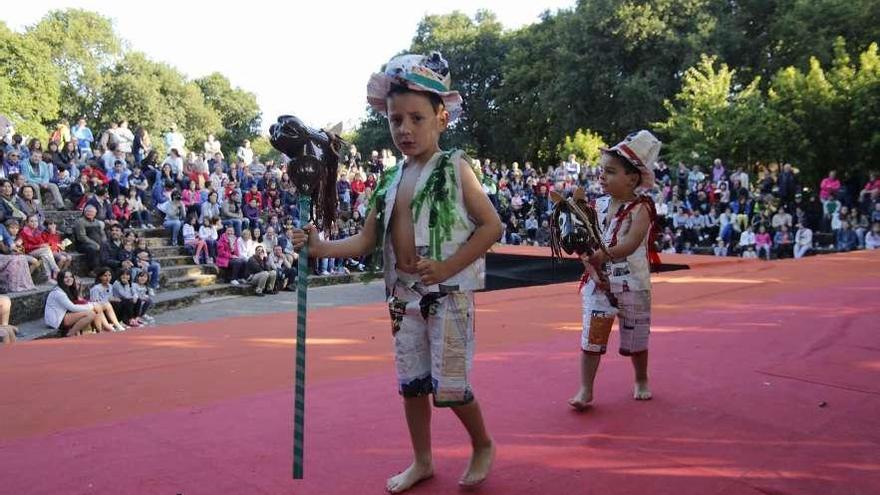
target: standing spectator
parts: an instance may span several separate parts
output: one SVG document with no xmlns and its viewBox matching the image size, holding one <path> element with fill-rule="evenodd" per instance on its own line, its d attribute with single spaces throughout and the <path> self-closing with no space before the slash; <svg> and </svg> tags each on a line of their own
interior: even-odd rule
<svg viewBox="0 0 880 495">
<path fill-rule="evenodd" d="M 43 152 L 35 150 L 31 154 L 27 165 L 23 167 L 22 172 L 28 184 L 35 185 L 38 201 L 40 198 L 40 191 L 48 191 L 51 195 L 56 206 L 60 210 L 66 209 L 59 188 L 55 183 L 51 182 L 52 176 L 52 172 L 51 165 L 42 161 Z"/>
<path fill-rule="evenodd" d="M 277 274 L 275 268 L 268 263 L 268 258 L 265 249 L 262 245 L 257 245 L 255 249 L 254 255 L 249 258 L 247 265 L 248 281 L 254 285 L 256 296 L 262 296 L 266 293 L 271 294 L 276 294 L 275 286 Z"/>
<path fill-rule="evenodd" d="M 72 130 L 72 138 L 75 139 L 80 153 L 84 157 L 89 157 L 93 156 L 92 148 L 92 144 L 94 141 L 94 137 L 92 131 L 86 125 L 86 121 L 84 118 L 80 118 Z"/>
<path fill-rule="evenodd" d="M 209 134 L 206 141 L 203 144 L 203 148 L 205 157 L 215 157 L 219 154 L 222 159 L 222 150 L 221 143 L 217 140 L 213 134 Z"/>
<path fill-rule="evenodd" d="M 858 244 L 858 238 L 856 232 L 853 231 L 848 221 L 845 220 L 841 222 L 841 227 L 836 234 L 836 250 L 843 252 L 851 251 L 857 248 Z"/>
<path fill-rule="evenodd" d="M 132 144 L 132 152 L 134 159 L 134 163 L 139 166 L 140 166 L 147 155 L 152 149 L 152 143 L 148 131 L 143 127 L 141 126 L 137 128 L 134 134 L 134 138 Z"/>
<path fill-rule="evenodd" d="M 124 119 L 119 124 L 115 133 L 117 140 L 117 148 L 121 153 L 126 154 L 132 153 L 132 150 L 135 137 L 131 130 L 130 131 L 128 121 Z"/>
<path fill-rule="evenodd" d="M 789 163 L 785 163 L 777 181 L 778 187 L 778 193 L 779 197 L 785 205 L 791 204 L 798 189 L 797 179 L 793 171 L 792 165 Z"/>
<path fill-rule="evenodd" d="M 836 177 L 836 170 L 830 170 L 828 176 L 823 179 L 820 184 L 820 199 L 823 204 L 832 198 L 836 198 L 841 188 L 841 183 Z"/>
<path fill-rule="evenodd" d="M 812 230 L 808 228 L 805 224 L 800 223 L 797 225 L 798 229 L 795 235 L 794 256 L 795 260 L 801 258 L 807 254 L 812 247 Z"/>
<path fill-rule="evenodd" d="M 101 246 L 107 241 L 104 229 L 104 223 L 96 219 L 97 209 L 92 205 L 86 205 L 83 212 L 83 216 L 79 218 L 75 224 L 74 231 L 74 238 L 78 251 L 84 254 L 86 259 L 87 264 L 90 270 L 94 270 L 98 267 L 101 251 Z"/>
<path fill-rule="evenodd" d="M 103 132 L 99 140 L 100 149 L 108 150 L 112 148 L 114 151 L 118 141 L 116 134 L 116 130 L 119 128 L 117 122 L 111 122 L 110 127 Z"/>
<path fill-rule="evenodd" d="M 165 148 L 170 155 L 171 150 L 177 150 L 178 157 L 185 151 L 185 138 L 181 133 L 177 131 L 177 127 L 175 123 L 171 123 L 169 130 L 164 136 Z"/>
<path fill-rule="evenodd" d="M 241 146 L 237 148 L 236 155 L 237 159 L 245 164 L 249 164 L 253 161 L 254 157 L 253 149 L 251 148 L 251 144 L 249 140 L 244 140 Z"/>
</svg>

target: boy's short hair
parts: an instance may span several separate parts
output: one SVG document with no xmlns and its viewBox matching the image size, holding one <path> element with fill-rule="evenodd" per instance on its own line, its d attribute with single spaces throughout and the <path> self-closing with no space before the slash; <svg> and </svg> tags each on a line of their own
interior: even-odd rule
<svg viewBox="0 0 880 495">
<path fill-rule="evenodd" d="M 392 84 L 387 94 L 386 98 L 391 98 L 397 95 L 410 93 L 422 95 L 428 99 L 436 115 L 441 109 L 445 107 L 442 99 L 438 94 L 430 92 L 414 90 L 406 86 L 399 84 Z"/>
</svg>

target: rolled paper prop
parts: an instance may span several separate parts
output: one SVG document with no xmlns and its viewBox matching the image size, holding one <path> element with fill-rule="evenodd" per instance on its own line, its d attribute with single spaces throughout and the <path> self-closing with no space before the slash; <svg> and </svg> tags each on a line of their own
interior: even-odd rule
<svg viewBox="0 0 880 495">
<path fill-rule="evenodd" d="M 335 219 L 336 199 L 336 176 L 338 165 L 338 151 L 343 142 L 333 134 L 308 127 L 299 119 L 293 116 L 286 115 L 278 118 L 278 122 L 270 127 L 270 141 L 273 147 L 291 159 L 286 170 L 297 189 L 300 227 L 304 227 L 312 218 L 313 197 L 317 197 L 323 222 L 328 223 Z M 308 274 L 309 270 L 308 255 L 308 244 L 301 249 L 298 264 L 297 289 L 297 316 L 294 395 L 293 479 L 303 479 L 304 462 L 304 424 L 307 304 Z"/>
</svg>

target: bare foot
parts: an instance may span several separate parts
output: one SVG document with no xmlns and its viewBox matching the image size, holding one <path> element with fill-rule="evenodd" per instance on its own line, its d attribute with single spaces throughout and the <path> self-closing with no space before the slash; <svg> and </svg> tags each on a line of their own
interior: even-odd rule
<svg viewBox="0 0 880 495">
<path fill-rule="evenodd" d="M 637 381 L 634 386 L 634 392 L 633 396 L 635 400 L 649 400 L 652 398 L 652 394 L 649 389 L 647 381 L 641 382 Z"/>
<path fill-rule="evenodd" d="M 467 469 L 459 481 L 459 485 L 464 488 L 473 488 L 484 482 L 488 475 L 494 459 L 495 451 L 494 442 L 487 447 L 475 448 L 469 463 Z"/>
<path fill-rule="evenodd" d="M 579 412 L 581 412 L 589 408 L 593 398 L 592 396 L 592 392 L 588 390 L 584 387 L 581 387 L 577 394 L 568 401 L 569 405 L 574 409 Z"/>
<path fill-rule="evenodd" d="M 412 465 L 403 472 L 388 479 L 386 483 L 386 490 L 390 493 L 396 494 L 401 493 L 411 488 L 418 483 L 433 476 L 433 468 L 431 464 L 425 466 L 414 462 Z"/>
</svg>

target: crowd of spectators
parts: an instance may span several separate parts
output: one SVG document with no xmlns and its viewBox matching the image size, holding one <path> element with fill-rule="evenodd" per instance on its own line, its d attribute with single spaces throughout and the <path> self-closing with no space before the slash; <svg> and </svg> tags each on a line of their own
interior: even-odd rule
<svg viewBox="0 0 880 495">
<path fill-rule="evenodd" d="M 34 289 L 32 274 L 41 269 L 48 282 L 68 292 L 68 313 L 85 300 L 61 284 L 71 265 L 71 251 L 81 252 L 91 275 L 126 287 L 90 295 L 91 303 L 113 303 L 100 307 L 104 317 L 90 319 L 88 325 L 96 330 L 143 323 L 160 280 L 160 264 L 155 260 L 141 229 L 165 228 L 171 245 L 184 246 L 197 264 L 217 265 L 224 280 L 233 284 L 252 283 L 258 296 L 291 289 L 297 275 L 297 253 L 293 250 L 292 229 L 299 226 L 298 195 L 282 163 L 262 159 L 246 140 L 228 157 L 214 135 L 191 147 L 173 124 L 162 137 L 167 154 L 160 156 L 144 128 L 131 129 L 124 119 L 95 135 L 82 118 L 71 128 L 62 121 L 45 147 L 39 139 L 25 140 L 10 129 L 0 139 L 0 291 L 13 292 Z M 782 166 L 728 167 L 718 158 L 704 172 L 701 166 L 681 163 L 671 169 L 661 161 L 656 165 L 657 187 L 652 191 L 658 215 L 659 251 L 751 257 L 801 257 L 819 248 L 840 251 L 877 247 L 880 242 L 880 181 L 874 173 L 860 189 L 840 182 L 833 171 L 819 184 L 801 184 L 798 171 L 787 163 Z M 597 165 L 579 163 L 573 155 L 553 166 L 538 169 L 533 166 L 474 160 L 473 167 L 505 225 L 501 243 L 547 246 L 549 241 L 550 191 L 568 195 L 581 186 L 592 199 L 602 194 Z M 318 227 L 324 239 L 341 239 L 362 231 L 369 198 L 381 174 L 398 160 L 390 150 L 375 151 L 363 158 L 353 145 L 340 162 L 337 187 L 339 209 L 336 221 Z M 345 274 L 363 269 L 373 260 L 367 259 L 322 259 L 311 262 L 310 269 L 315 275 Z M 51 205 L 52 209 L 81 211 L 72 232 L 65 236 L 44 212 Z"/>
</svg>

